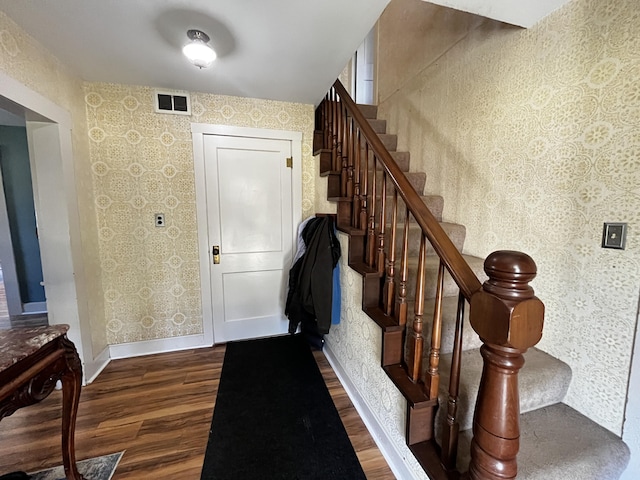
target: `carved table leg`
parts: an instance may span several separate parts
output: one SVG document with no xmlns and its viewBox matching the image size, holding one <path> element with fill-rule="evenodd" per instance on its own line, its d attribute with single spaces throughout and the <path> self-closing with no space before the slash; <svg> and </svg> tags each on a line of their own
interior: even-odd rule
<svg viewBox="0 0 640 480">
<path fill-rule="evenodd" d="M 61 378 L 63 390 L 62 433 L 62 453 L 65 475 L 68 480 L 84 480 L 84 477 L 77 470 L 75 454 L 75 427 L 81 389 L 82 375 L 82 366 L 76 350 L 74 344 L 65 337 L 62 337 L 61 342 L 65 350 L 66 370 Z"/>
</svg>

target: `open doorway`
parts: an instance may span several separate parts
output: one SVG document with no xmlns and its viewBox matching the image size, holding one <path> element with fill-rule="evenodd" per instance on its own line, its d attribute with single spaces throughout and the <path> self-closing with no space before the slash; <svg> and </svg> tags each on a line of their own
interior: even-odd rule
<svg viewBox="0 0 640 480">
<path fill-rule="evenodd" d="M 4 327 L 17 326 L 35 326 L 48 324 L 47 310 L 35 211 L 32 179 L 25 118 L 0 108 L 0 322 Z"/>
<path fill-rule="evenodd" d="M 357 104 L 362 104 L 375 105 L 377 100 L 377 96 L 375 80 L 376 63 L 377 29 L 375 25 L 365 38 L 363 42 L 357 50 L 352 60 L 352 82 L 351 89 L 352 95 Z"/>
<path fill-rule="evenodd" d="M 4 73 L 0 71 L 0 108 L 25 120 L 35 208 L 41 257 L 41 264 L 46 290 L 46 302 L 49 325 L 66 324 L 70 326 L 67 336 L 75 345 L 83 364 L 85 379 L 92 379 L 100 370 L 108 357 L 108 348 L 94 355 L 91 333 L 91 319 L 88 301 L 87 278 L 83 263 L 80 222 L 73 150 L 72 128 L 73 121 L 70 113 L 45 97 Z"/>
</svg>

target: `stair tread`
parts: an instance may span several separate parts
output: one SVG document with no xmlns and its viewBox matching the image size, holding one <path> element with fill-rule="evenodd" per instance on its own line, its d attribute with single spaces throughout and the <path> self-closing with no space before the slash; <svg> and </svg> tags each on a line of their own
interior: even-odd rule
<svg viewBox="0 0 640 480">
<path fill-rule="evenodd" d="M 571 379 L 571 369 L 566 363 L 536 348 L 531 348 L 524 354 L 525 365 L 520 371 L 518 377 L 520 397 L 520 412 L 527 412 L 560 402 L 564 399 Z M 479 349 L 463 350 L 462 357 L 462 369 L 460 379 L 460 389 L 458 405 L 458 420 L 461 430 L 471 429 L 473 418 L 473 410 L 475 406 L 483 364 Z M 441 405 L 446 404 L 452 353 L 440 356 L 440 397 Z M 436 422 L 436 431 L 442 423 L 443 417 Z M 442 408 L 438 416 L 446 413 Z"/>
<path fill-rule="evenodd" d="M 406 178 L 416 191 L 419 195 L 423 195 L 426 182 L 426 173 L 422 172 L 404 172 Z M 381 170 L 378 170 L 376 188 L 377 193 L 382 193 L 382 177 Z M 395 188 L 391 179 L 387 178 L 386 190 L 388 195 L 392 195 Z M 372 177 L 370 174 L 369 178 L 369 182 L 371 182 Z"/>
<path fill-rule="evenodd" d="M 409 254 L 410 260 L 409 264 L 410 268 L 414 267 L 417 263 L 417 257 L 419 253 L 420 241 L 422 233 L 421 227 L 413 220 L 410 220 L 409 227 Z M 441 226 L 458 251 L 462 251 L 466 236 L 466 228 L 462 225 L 444 222 L 439 222 Z M 400 259 L 402 244 L 402 230 L 404 227 L 404 218 L 398 219 L 396 247 L 396 258 Z M 436 253 L 430 242 L 427 242 L 427 257 L 435 257 Z M 387 241 L 391 240 L 390 234 L 391 230 L 389 221 L 387 231 Z"/>
<path fill-rule="evenodd" d="M 422 201 L 429 209 L 438 222 L 442 220 L 442 214 L 444 203 L 443 197 L 436 195 L 429 195 L 419 194 Z M 406 215 L 406 209 L 405 204 L 402 198 L 398 196 L 398 205 L 397 214 L 398 224 L 403 223 Z M 390 225 L 392 216 L 393 194 L 388 193 L 386 201 L 387 203 L 387 224 Z M 410 215 L 410 225 L 417 227 L 414 215 Z M 377 204 L 379 205 L 381 196 L 379 193 L 377 196 Z"/>
<path fill-rule="evenodd" d="M 518 466 L 518 479 L 527 480 L 547 480 L 551 479 L 576 480 L 617 480 L 626 468 L 630 456 L 628 447 L 620 438 L 562 402 L 552 405 L 520 415 L 520 451 L 517 458 Z M 458 464 L 461 471 L 467 471 L 469 462 L 469 450 L 472 433 L 469 429 L 460 433 L 459 455 Z"/>
</svg>

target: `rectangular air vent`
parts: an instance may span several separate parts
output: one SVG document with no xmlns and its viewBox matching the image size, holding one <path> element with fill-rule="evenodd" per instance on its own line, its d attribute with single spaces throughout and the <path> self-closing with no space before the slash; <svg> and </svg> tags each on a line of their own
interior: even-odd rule
<svg viewBox="0 0 640 480">
<path fill-rule="evenodd" d="M 191 115 L 190 98 L 188 93 L 178 92 L 156 91 L 155 94 L 155 111 L 158 113 L 168 113 L 186 115 Z"/>
</svg>

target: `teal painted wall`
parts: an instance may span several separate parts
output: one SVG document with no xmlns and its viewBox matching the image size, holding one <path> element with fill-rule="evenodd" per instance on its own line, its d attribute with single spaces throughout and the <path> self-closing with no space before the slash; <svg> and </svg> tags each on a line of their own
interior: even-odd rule
<svg viewBox="0 0 640 480">
<path fill-rule="evenodd" d="M 39 302 L 45 302 L 45 290 L 40 284 L 43 280 L 39 245 L 37 236 L 31 175 L 28 151 L 26 131 L 25 127 L 0 126 L 0 164 L 6 201 L 19 286 L 22 303 Z"/>
</svg>

